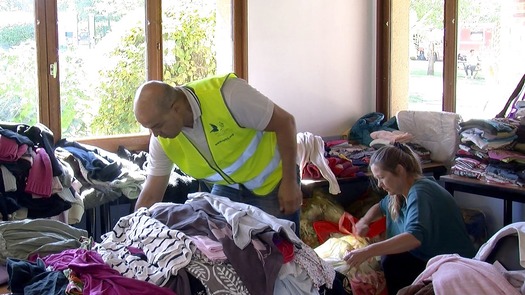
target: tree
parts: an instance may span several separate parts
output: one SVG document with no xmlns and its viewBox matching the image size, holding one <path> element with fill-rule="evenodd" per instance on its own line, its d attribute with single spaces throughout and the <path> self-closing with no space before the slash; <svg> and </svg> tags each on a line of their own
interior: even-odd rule
<svg viewBox="0 0 525 295">
<path fill-rule="evenodd" d="M 412 34 L 422 36 L 422 38 L 414 38 L 414 46 L 418 49 L 423 46 L 430 52 L 426 52 L 428 62 L 427 75 L 434 75 L 434 64 L 436 60 L 436 47 L 443 45 L 443 36 L 435 37 L 439 35 L 430 36 L 431 29 L 443 31 L 444 27 L 443 21 L 444 17 L 444 0 L 410 0 L 410 8 L 414 13 L 416 17 L 414 21 L 410 23 L 410 29 Z M 468 20 L 468 25 L 497 22 L 498 18 L 499 8 L 501 4 L 499 0 L 464 0 L 459 2 L 458 15 L 460 20 Z"/>
<path fill-rule="evenodd" d="M 145 66 L 144 62 L 145 50 L 145 42 L 144 29 L 138 25 L 134 25 L 111 52 L 110 56 L 112 67 L 101 71 L 100 74 L 103 78 L 101 85 L 97 87 L 97 94 L 101 100 L 100 107 L 90 127 L 92 134 L 102 134 L 107 135 L 140 132 L 140 127 L 133 114 L 133 101 L 136 89 L 145 79 Z M 163 21 L 166 25 L 162 37 L 174 46 L 165 46 L 163 55 L 174 62 L 164 64 L 164 81 L 175 85 L 179 85 L 208 76 L 216 72 L 215 45 L 213 40 L 215 23 L 215 15 L 213 10 L 203 14 L 202 5 L 199 1 L 177 1 L 178 9 L 164 9 Z"/>
</svg>

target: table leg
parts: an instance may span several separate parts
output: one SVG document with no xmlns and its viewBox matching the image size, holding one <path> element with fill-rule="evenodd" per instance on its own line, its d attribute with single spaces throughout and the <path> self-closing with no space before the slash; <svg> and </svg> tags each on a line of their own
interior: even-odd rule
<svg viewBox="0 0 525 295">
<path fill-rule="evenodd" d="M 504 209 L 503 216 L 504 226 L 508 225 L 508 224 L 512 223 L 512 201 L 508 200 L 504 200 Z"/>
</svg>

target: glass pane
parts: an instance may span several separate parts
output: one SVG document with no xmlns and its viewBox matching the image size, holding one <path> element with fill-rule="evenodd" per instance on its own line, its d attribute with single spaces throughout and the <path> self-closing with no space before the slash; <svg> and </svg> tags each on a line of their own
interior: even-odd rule
<svg viewBox="0 0 525 295">
<path fill-rule="evenodd" d="M 443 15 L 444 1 L 428 0 L 410 0 L 410 6 L 409 25 L 411 37 L 409 47 L 409 92 L 408 109 L 413 110 L 438 111 L 442 111 L 443 85 L 443 42 L 444 38 L 443 21 Z"/>
<path fill-rule="evenodd" d="M 517 0 L 459 0 L 458 44 L 457 101 L 456 108 L 465 120 L 476 118 L 492 118 L 503 109 L 504 105 L 525 72 L 525 2 Z"/>
<path fill-rule="evenodd" d="M 214 74 L 232 72 L 233 66 L 232 15 L 231 0 L 185 0 L 177 1 L 167 0 L 162 2 L 163 59 L 164 65 L 163 77 L 166 82 L 175 85 L 179 85 Z"/>
<path fill-rule="evenodd" d="M 35 32 L 35 15 L 34 0 L 27 0 L 23 1 L 0 1 L 0 77 L 0 121 L 7 121 L 32 125 L 38 122 L 38 81 L 37 70 Z"/>
<path fill-rule="evenodd" d="M 140 128 L 134 117 L 132 109 L 134 95 L 137 87 L 146 80 L 145 47 L 146 49 L 144 28 L 145 10 L 144 0 L 121 0 L 77 1 L 58 0 L 59 70 L 60 70 L 61 124 L 63 137 L 77 137 L 124 134 L 140 132 Z"/>
</svg>

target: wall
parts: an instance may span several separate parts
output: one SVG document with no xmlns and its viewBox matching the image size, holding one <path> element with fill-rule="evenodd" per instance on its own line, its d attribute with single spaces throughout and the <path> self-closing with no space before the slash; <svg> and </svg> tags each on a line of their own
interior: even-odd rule
<svg viewBox="0 0 525 295">
<path fill-rule="evenodd" d="M 286 0 L 249 0 L 248 8 L 248 79 L 251 84 L 279 105 L 295 116 L 299 132 L 310 132 L 324 136 L 340 135 L 352 126 L 358 118 L 367 113 L 375 110 L 375 69 L 376 1 L 364 0 Z"/>
<path fill-rule="evenodd" d="M 410 0 L 398 0 L 396 1 L 392 1 L 391 36 L 391 73 L 396 73 L 391 76 L 396 77 L 391 79 L 391 95 L 392 101 L 390 106 L 392 114 L 397 114 L 398 111 L 408 109 L 409 85 L 409 58 L 408 60 L 409 52 L 410 37 L 409 30 L 409 17 L 402 17 L 409 15 L 410 9 Z"/>
</svg>

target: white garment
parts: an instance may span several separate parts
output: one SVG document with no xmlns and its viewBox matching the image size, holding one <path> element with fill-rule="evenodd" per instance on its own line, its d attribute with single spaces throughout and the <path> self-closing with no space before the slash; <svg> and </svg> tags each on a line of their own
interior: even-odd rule
<svg viewBox="0 0 525 295">
<path fill-rule="evenodd" d="M 4 185 L 4 192 L 13 192 L 17 190 L 16 178 L 4 165 L 0 165 L 1 172 Z"/>
<path fill-rule="evenodd" d="M 485 261 L 490 254 L 494 248 L 499 239 L 505 236 L 513 234 L 518 234 L 519 248 L 520 265 L 525 268 L 525 222 L 516 222 L 506 226 L 502 228 L 497 232 L 485 243 L 481 246 L 474 258 L 480 260 Z"/>
<path fill-rule="evenodd" d="M 314 285 L 312 280 L 308 274 L 306 270 L 301 267 L 295 262 L 291 261 L 283 264 L 278 274 L 278 278 L 275 282 L 274 289 L 274 295 L 284 295 L 288 294 L 293 295 L 318 295 L 319 293 L 318 289 Z"/>
<path fill-rule="evenodd" d="M 296 161 L 299 167 L 301 179 L 302 179 L 304 167 L 309 163 L 311 163 L 317 167 L 322 175 L 329 183 L 329 192 L 334 195 L 341 193 L 341 191 L 335 175 L 328 165 L 327 160 L 324 155 L 324 142 L 322 138 L 309 132 L 297 133 L 297 159 Z"/>
<path fill-rule="evenodd" d="M 192 257 L 195 247 L 191 241 L 183 232 L 170 229 L 159 221 L 153 218 L 148 210 L 144 207 L 131 214 L 120 218 L 112 231 L 102 235 L 102 242 L 95 246 L 94 250 L 99 253 L 104 261 L 123 276 L 149 282 L 159 286 L 164 286 L 172 275 L 177 275 L 178 270 L 188 265 Z M 136 255 L 131 254 L 129 247 L 140 248 L 148 259 L 144 260 Z"/>
<path fill-rule="evenodd" d="M 223 215 L 227 222 L 232 228 L 232 233 L 235 244 L 242 250 L 252 242 L 252 236 L 270 229 L 282 233 L 293 243 L 297 245 L 301 245 L 301 241 L 294 232 L 295 224 L 291 221 L 277 218 L 269 214 L 254 206 L 232 201 L 228 198 L 210 194 L 211 193 L 200 192 L 196 193 L 188 194 L 188 202 L 200 198 L 205 199 L 218 212 Z"/>
</svg>

